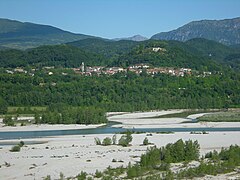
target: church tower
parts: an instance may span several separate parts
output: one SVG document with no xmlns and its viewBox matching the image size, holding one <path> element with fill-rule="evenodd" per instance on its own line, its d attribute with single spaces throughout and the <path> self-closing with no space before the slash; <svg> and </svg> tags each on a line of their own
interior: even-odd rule
<svg viewBox="0 0 240 180">
<path fill-rule="evenodd" d="M 84 62 L 82 62 L 81 69 L 82 72 L 85 72 L 85 69 Z"/>
</svg>

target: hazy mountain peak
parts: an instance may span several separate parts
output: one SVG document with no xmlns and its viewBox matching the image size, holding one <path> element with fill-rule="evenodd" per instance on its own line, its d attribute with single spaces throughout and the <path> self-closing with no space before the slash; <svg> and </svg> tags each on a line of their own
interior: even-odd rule
<svg viewBox="0 0 240 180">
<path fill-rule="evenodd" d="M 138 41 L 144 41 L 149 39 L 145 37 L 140 35 L 135 35 L 131 37 L 121 38 L 116 38 L 112 40 L 116 41 L 125 40 Z"/>
</svg>

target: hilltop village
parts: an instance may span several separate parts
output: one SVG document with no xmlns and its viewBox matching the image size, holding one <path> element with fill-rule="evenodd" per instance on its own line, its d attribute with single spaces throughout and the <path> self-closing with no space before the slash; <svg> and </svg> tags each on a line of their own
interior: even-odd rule
<svg viewBox="0 0 240 180">
<path fill-rule="evenodd" d="M 134 73 L 138 75 L 145 73 L 153 76 L 157 74 L 167 74 L 172 76 L 183 77 L 186 75 L 195 75 L 199 77 L 203 77 L 208 76 L 212 74 L 212 72 L 201 72 L 194 70 L 190 68 L 186 68 L 166 67 L 155 67 L 145 64 L 138 64 L 130 66 L 126 68 L 120 67 L 116 67 L 96 66 L 85 66 L 83 61 L 81 66 L 77 68 L 70 68 L 77 74 L 87 76 L 92 76 L 111 75 L 109 76 L 119 73 L 125 73 L 130 72 Z M 26 70 L 25 68 L 17 67 L 19 68 L 9 69 L 5 70 L 6 73 L 11 74 L 18 73 L 29 74 L 30 76 L 34 76 L 34 72 L 38 71 L 38 69 L 34 69 Z M 57 69 L 53 66 L 46 66 L 41 69 L 45 69 L 48 74 L 48 75 L 52 75 L 55 73 L 51 71 L 54 69 Z M 67 73 L 62 73 L 62 75 L 67 75 Z M 69 69 L 69 68 L 65 68 L 65 69 Z"/>
<path fill-rule="evenodd" d="M 191 75 L 193 74 L 193 70 L 189 68 L 185 68 L 167 67 L 153 67 L 149 65 L 145 64 L 138 64 L 130 66 L 126 68 L 119 67 L 115 67 L 95 66 L 86 66 L 86 68 L 83 62 L 82 65 L 78 68 L 71 68 L 73 69 L 75 73 L 87 76 L 91 76 L 96 75 L 98 76 L 103 75 L 113 75 L 117 73 L 123 73 L 132 72 L 138 75 L 140 75 L 142 73 L 146 73 L 153 76 L 157 74 L 168 74 L 174 76 L 183 77 L 186 75 Z M 198 75 L 203 77 L 208 76 L 212 74 L 212 72 L 205 72 L 199 73 L 201 72 L 194 71 L 194 74 Z"/>
<path fill-rule="evenodd" d="M 76 73 L 89 76 L 96 75 L 100 75 L 104 74 L 109 75 L 113 75 L 117 73 L 123 72 L 127 72 L 129 71 L 138 74 L 145 72 L 150 75 L 154 75 L 160 73 L 169 74 L 175 76 L 183 76 L 186 74 L 190 75 L 192 71 L 192 69 L 187 68 L 183 68 L 163 67 L 150 67 L 149 65 L 145 64 L 138 64 L 131 66 L 127 67 L 129 68 L 115 67 L 107 67 L 101 66 L 85 67 L 83 62 L 82 65 L 78 68 L 73 68 L 73 69 Z"/>
</svg>

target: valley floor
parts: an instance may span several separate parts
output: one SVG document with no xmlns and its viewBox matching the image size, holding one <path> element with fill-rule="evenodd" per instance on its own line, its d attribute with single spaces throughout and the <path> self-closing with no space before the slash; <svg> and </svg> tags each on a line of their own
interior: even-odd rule
<svg viewBox="0 0 240 180">
<path fill-rule="evenodd" d="M 133 134 L 132 146 L 126 147 L 121 147 L 116 145 L 104 146 L 95 145 L 94 138 L 97 137 L 102 140 L 106 137 L 112 137 L 114 134 L 96 135 L 88 135 L 84 136 L 80 135 L 74 136 L 67 136 L 36 139 L 26 139 L 25 142 L 30 141 L 41 141 L 46 143 L 40 144 L 28 145 L 21 148 L 21 152 L 10 152 L 11 146 L 3 146 L 0 150 L 0 179 L 21 179 L 25 180 L 30 179 L 40 179 L 49 175 L 54 179 L 58 178 L 61 171 L 66 177 L 75 176 L 82 171 L 94 174 L 97 169 L 102 171 L 109 166 L 114 167 L 122 166 L 127 166 L 129 162 L 135 163 L 140 160 L 140 155 L 143 154 L 150 145 L 146 146 L 142 146 L 143 139 L 147 136 L 150 142 L 158 147 L 166 145 L 166 144 L 175 142 L 179 139 L 188 140 L 190 139 L 198 141 L 201 147 L 200 153 L 203 154 L 211 150 L 219 150 L 223 147 L 228 147 L 232 144 L 240 145 L 240 132 L 211 132 L 208 134 L 191 134 L 188 132 L 180 132 L 172 134 L 158 134 L 152 133 L 152 137 L 145 134 Z M 119 133 L 116 138 L 119 139 L 121 135 Z M 114 158 L 117 162 L 111 162 Z"/>
<path fill-rule="evenodd" d="M 20 152 L 10 152 L 11 146 L 0 146 L 0 179 L 10 180 L 13 179 L 27 180 L 34 179 L 41 179 L 49 175 L 50 175 L 52 179 L 58 179 L 61 172 L 67 177 L 74 177 L 82 171 L 94 174 L 97 170 L 102 171 L 109 166 L 114 167 L 127 166 L 129 162 L 134 163 L 139 162 L 141 154 L 145 153 L 148 147 L 155 145 L 158 147 L 164 146 L 169 143 L 173 143 L 180 139 L 187 140 L 198 140 L 201 148 L 200 152 L 202 156 L 207 152 L 214 150 L 220 151 L 223 147 L 227 148 L 231 145 L 240 145 L 240 131 L 235 132 L 208 132 L 208 134 L 192 134 L 189 132 L 179 132 L 168 134 L 149 133 L 133 134 L 133 140 L 130 147 L 123 147 L 116 145 L 104 146 L 96 145 L 94 140 L 97 136 L 101 141 L 106 137 L 112 138 L 113 134 L 74 135 L 68 136 L 47 137 L 34 139 L 25 139 L 23 140 L 27 145 L 23 146 Z M 183 123 L 184 121 L 193 119 L 203 114 L 191 116 L 187 118 L 151 118 L 153 117 L 165 114 L 181 112 L 183 110 L 172 110 L 172 111 L 120 114 L 109 117 L 109 120 L 124 123 L 120 126 L 137 128 L 138 127 L 186 127 L 192 127 L 189 125 L 209 127 L 209 124 L 206 125 L 198 123 Z M 143 141 L 146 136 L 153 145 L 143 146 Z M 19 142 L 20 138 L 13 140 L 1 140 L 0 143 Z M 227 179 L 227 175 L 220 175 L 220 179 Z M 228 123 L 222 127 L 232 127 L 233 125 Z M 240 173 L 232 175 L 230 177 L 240 177 Z M 240 123 L 235 123 L 234 127 L 240 127 Z M 117 134 L 117 139 L 118 141 L 122 134 Z M 29 145 L 28 142 L 41 143 Z M 24 128 L 27 128 L 33 130 L 30 125 Z M 217 122 L 213 127 L 219 127 Z M 22 128 L 18 126 L 18 130 Z"/>
<path fill-rule="evenodd" d="M 170 110 L 168 111 L 144 112 L 130 113 L 126 114 L 122 114 L 114 116 L 107 118 L 111 121 L 113 121 L 121 123 L 122 124 L 115 125 L 112 127 L 119 127 L 131 129 L 134 128 L 187 128 L 230 128 L 234 127 L 235 128 L 240 127 L 240 122 L 193 122 L 191 121 L 206 114 L 211 114 L 209 113 L 201 113 L 190 115 L 185 118 L 180 117 L 164 118 L 158 116 L 180 113 L 184 111 L 185 110 Z"/>
</svg>

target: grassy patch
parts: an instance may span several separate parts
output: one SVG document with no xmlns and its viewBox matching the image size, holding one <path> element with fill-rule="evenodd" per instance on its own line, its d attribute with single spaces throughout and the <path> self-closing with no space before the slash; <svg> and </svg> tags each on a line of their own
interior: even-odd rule
<svg viewBox="0 0 240 180">
<path fill-rule="evenodd" d="M 203 116 L 198 118 L 198 121 L 202 121 L 215 122 L 240 122 L 240 111 L 228 111 L 226 112 L 220 112 L 212 114 L 207 114 Z"/>
<path fill-rule="evenodd" d="M 157 116 L 151 117 L 144 117 L 144 119 L 149 118 L 172 118 L 176 117 L 181 118 L 185 118 L 190 115 L 202 113 L 212 112 L 212 110 L 188 110 L 178 113 L 169 114 Z"/>
<path fill-rule="evenodd" d="M 31 111 L 36 111 L 41 112 L 46 111 L 47 107 L 43 106 L 39 106 L 25 107 L 15 107 L 11 106 L 13 107 L 8 107 L 8 112 L 6 113 L 12 114 L 20 112 Z"/>
</svg>

